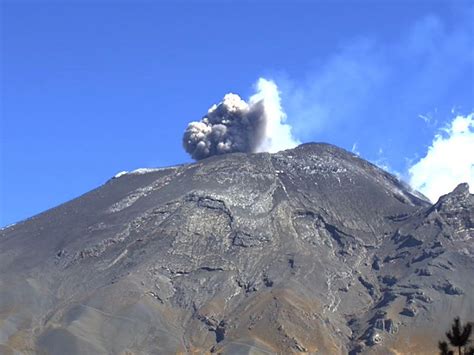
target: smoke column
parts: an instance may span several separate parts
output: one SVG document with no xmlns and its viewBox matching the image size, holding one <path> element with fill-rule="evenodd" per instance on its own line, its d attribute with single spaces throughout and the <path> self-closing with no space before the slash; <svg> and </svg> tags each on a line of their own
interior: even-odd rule
<svg viewBox="0 0 474 355">
<path fill-rule="evenodd" d="M 226 94 L 221 102 L 212 106 L 201 120 L 189 123 L 184 133 L 183 140 L 183 146 L 193 159 L 200 160 L 215 155 L 236 152 L 274 152 L 295 147 L 299 143 L 292 135 L 290 125 L 285 124 L 286 116 L 281 106 L 281 100 L 277 85 L 272 81 L 260 77 L 255 86 L 257 92 L 246 102 L 237 95 L 232 93 Z"/>
</svg>

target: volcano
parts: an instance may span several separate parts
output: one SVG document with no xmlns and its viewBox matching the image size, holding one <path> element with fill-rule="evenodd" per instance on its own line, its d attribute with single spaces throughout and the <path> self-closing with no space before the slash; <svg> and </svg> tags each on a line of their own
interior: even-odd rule
<svg viewBox="0 0 474 355">
<path fill-rule="evenodd" d="M 98 188 L 76 199 L 0 231 L 0 354 L 165 354 L 188 353 L 259 354 L 286 354 L 303 352 L 317 354 L 433 354 L 455 316 L 474 321 L 474 197 L 465 183 L 433 204 L 392 175 L 353 154 L 331 145 L 311 143 L 274 154 L 263 153 L 253 154 L 234 153 L 211 157 L 195 163 L 160 169 L 143 169 L 119 175 Z"/>
</svg>

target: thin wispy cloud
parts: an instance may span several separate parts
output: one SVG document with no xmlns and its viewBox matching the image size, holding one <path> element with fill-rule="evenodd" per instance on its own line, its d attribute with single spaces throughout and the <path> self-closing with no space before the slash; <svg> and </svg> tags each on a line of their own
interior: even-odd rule
<svg viewBox="0 0 474 355">
<path fill-rule="evenodd" d="M 458 91 L 459 100 L 454 96 L 460 80 L 467 80 L 466 73 L 471 73 L 474 65 L 474 41 L 471 24 L 474 20 L 472 10 L 453 27 L 448 26 L 435 16 L 425 16 L 401 33 L 390 42 L 379 40 L 376 36 L 356 37 L 342 45 L 339 51 L 329 56 L 303 78 L 295 80 L 289 75 L 280 75 L 276 80 L 282 93 L 282 102 L 295 135 L 302 141 L 315 140 L 324 140 L 339 144 L 346 144 L 346 149 L 351 149 L 351 142 L 358 141 L 358 151 L 367 158 L 375 160 L 378 147 L 386 147 L 386 156 L 398 171 L 405 169 L 404 158 L 416 154 L 414 143 L 428 144 L 437 126 L 444 123 L 440 118 L 445 116 L 453 106 L 466 99 L 468 93 Z M 332 137 L 337 137 L 338 141 L 334 142 Z"/>
</svg>

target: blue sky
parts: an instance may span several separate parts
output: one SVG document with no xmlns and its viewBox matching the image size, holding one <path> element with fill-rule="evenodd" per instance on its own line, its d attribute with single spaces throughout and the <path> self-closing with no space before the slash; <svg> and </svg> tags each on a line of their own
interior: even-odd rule
<svg viewBox="0 0 474 355">
<path fill-rule="evenodd" d="M 442 128 L 446 129 L 457 115 L 467 115 L 474 111 L 474 10 L 468 1 L 353 1 L 278 2 L 210 1 L 173 2 L 49 1 L 2 1 L 1 6 L 1 25 L 0 226 L 16 222 L 78 196 L 100 185 L 119 171 L 172 165 L 192 161 L 182 148 L 181 138 L 187 123 L 201 118 L 211 104 L 218 102 L 229 91 L 247 98 L 253 94 L 255 83 L 260 76 L 273 80 L 279 87 L 283 106 L 295 137 L 303 142 L 324 141 L 346 148 L 409 179 L 409 168 L 425 156 Z"/>
</svg>

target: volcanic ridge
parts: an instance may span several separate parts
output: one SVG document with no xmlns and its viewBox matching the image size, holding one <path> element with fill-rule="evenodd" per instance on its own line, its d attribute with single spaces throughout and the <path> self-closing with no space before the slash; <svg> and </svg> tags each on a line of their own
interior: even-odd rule
<svg viewBox="0 0 474 355">
<path fill-rule="evenodd" d="M 437 344 L 455 316 L 474 321 L 474 197 L 465 183 L 433 204 L 392 175 L 353 154 L 331 145 L 313 143 L 276 153 L 234 153 L 215 156 L 187 165 L 119 174 L 100 187 L 74 200 L 0 231 L 0 354 L 164 354 L 185 353 L 262 354 L 274 353 L 353 354 L 432 354 L 437 352 Z"/>
</svg>

